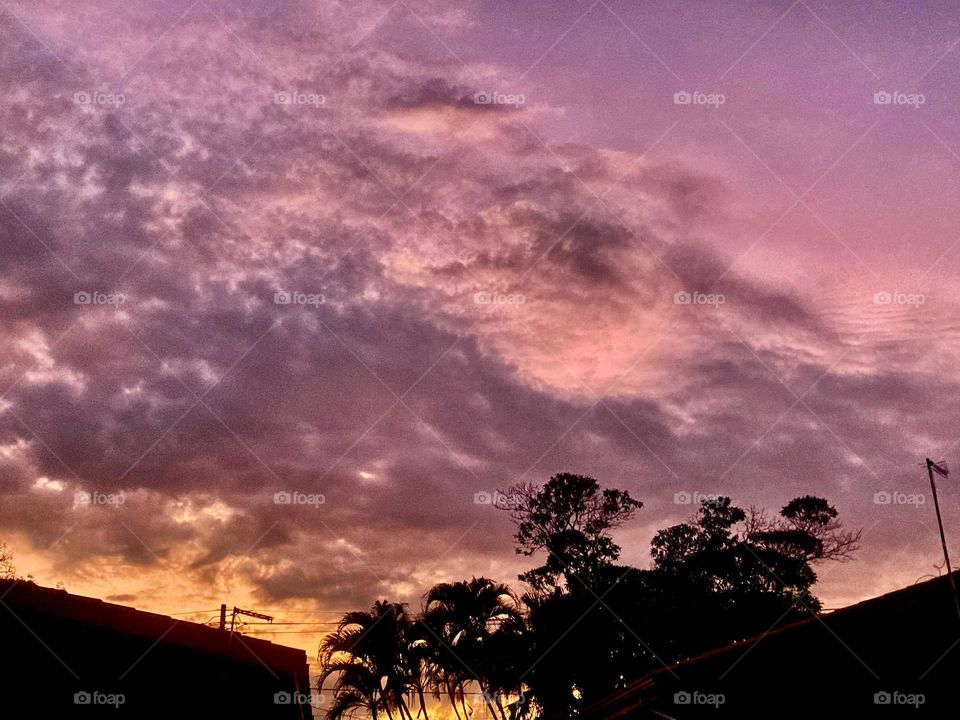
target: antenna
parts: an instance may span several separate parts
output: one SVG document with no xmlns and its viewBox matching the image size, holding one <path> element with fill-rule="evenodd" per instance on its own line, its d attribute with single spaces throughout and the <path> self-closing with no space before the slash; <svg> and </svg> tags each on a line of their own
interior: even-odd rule
<svg viewBox="0 0 960 720">
<path fill-rule="evenodd" d="M 958 600 L 956 585 L 949 557 L 938 499 L 934 476 L 934 472 L 944 477 L 949 477 L 949 471 L 946 467 L 945 463 L 936 463 L 927 457 L 926 462 L 932 492 L 939 530 L 948 576 L 948 580 L 954 605 L 959 619 L 960 617 L 960 600 Z"/>
<path fill-rule="evenodd" d="M 232 613 L 230 631 L 234 632 L 237 616 L 240 615 L 252 617 L 264 620 L 269 623 L 273 623 L 274 617 L 272 616 L 252 611 L 234 607 Z"/>
</svg>

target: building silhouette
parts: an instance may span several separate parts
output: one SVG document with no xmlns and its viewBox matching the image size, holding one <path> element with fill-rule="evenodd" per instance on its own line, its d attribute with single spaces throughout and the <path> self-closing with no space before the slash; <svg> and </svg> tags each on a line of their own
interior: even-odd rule
<svg viewBox="0 0 960 720">
<path fill-rule="evenodd" d="M 946 575 L 828 613 L 793 623 L 654 671 L 585 710 L 584 720 L 723 718 L 819 719 L 824 718 L 958 718 L 958 691 L 960 687 L 960 623 Z"/>
<path fill-rule="evenodd" d="M 1 580 L 0 585 L 0 637 L 4 664 L 0 673 L 5 709 L 19 708 L 10 717 L 115 718 L 251 718 L 305 720 L 313 717 L 306 652 L 211 627 L 16 580 Z"/>
</svg>

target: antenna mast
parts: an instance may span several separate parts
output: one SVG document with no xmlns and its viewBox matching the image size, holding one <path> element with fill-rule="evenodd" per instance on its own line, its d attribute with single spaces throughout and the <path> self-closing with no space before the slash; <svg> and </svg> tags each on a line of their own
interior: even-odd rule
<svg viewBox="0 0 960 720">
<path fill-rule="evenodd" d="M 272 623 L 275 617 L 264 614 L 238 608 L 239 607 L 234 607 L 232 613 L 230 629 L 230 632 L 234 632 L 237 616 L 242 615 L 256 618 L 264 620 L 270 623 Z"/>
<path fill-rule="evenodd" d="M 934 471 L 945 477 L 949 476 L 949 471 L 944 467 L 927 458 L 926 462 L 934 503 L 938 524 L 941 542 L 945 560 L 948 576 L 948 580 L 954 605 L 959 619 L 960 617 L 960 601 L 958 598 L 956 585 L 950 561 L 938 499 L 934 476 Z"/>
</svg>

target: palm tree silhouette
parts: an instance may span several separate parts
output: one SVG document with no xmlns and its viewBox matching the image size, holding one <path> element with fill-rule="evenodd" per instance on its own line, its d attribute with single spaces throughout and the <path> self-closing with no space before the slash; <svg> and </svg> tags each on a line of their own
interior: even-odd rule
<svg viewBox="0 0 960 720">
<path fill-rule="evenodd" d="M 438 643 L 435 659 L 437 681 L 443 684 L 452 702 L 454 695 L 458 695 L 465 715 L 466 709 L 463 704 L 464 686 L 472 680 L 476 682 L 493 717 L 508 720 L 502 699 L 508 695 L 520 695 L 520 666 L 525 655 L 526 628 L 520 602 L 507 585 L 482 577 L 469 580 L 436 585 L 426 594 L 424 621 L 435 635 Z M 522 700 L 509 703 L 511 718 L 517 716 Z"/>
<path fill-rule="evenodd" d="M 336 720 L 359 708 L 367 708 L 373 720 L 378 720 L 381 711 L 391 720 L 395 720 L 395 713 L 403 720 L 413 720 L 407 701 L 408 692 L 417 688 L 410 667 L 411 654 L 408 639 L 411 621 L 403 604 L 377 601 L 369 611 L 357 611 L 344 614 L 336 631 L 324 638 L 320 645 L 319 660 L 323 669 L 317 682 L 320 689 L 332 675 L 337 675 L 334 688 L 334 701 L 327 713 L 328 720 Z"/>
</svg>

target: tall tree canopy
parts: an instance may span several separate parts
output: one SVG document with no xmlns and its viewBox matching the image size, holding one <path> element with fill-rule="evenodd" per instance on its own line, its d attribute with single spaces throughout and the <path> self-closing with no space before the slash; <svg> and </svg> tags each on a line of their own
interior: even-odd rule
<svg viewBox="0 0 960 720">
<path fill-rule="evenodd" d="M 509 490 L 511 516 L 517 527 L 515 536 L 517 553 L 529 556 L 544 550 L 547 554 L 544 564 L 522 574 L 520 578 L 537 590 L 559 589 L 565 584 L 569 589 L 596 581 L 603 571 L 619 558 L 620 549 L 608 532 L 630 518 L 643 505 L 626 491 L 615 489 L 601 489 L 595 478 L 569 473 L 555 474 L 543 487 L 528 483 L 520 483 Z"/>
</svg>

